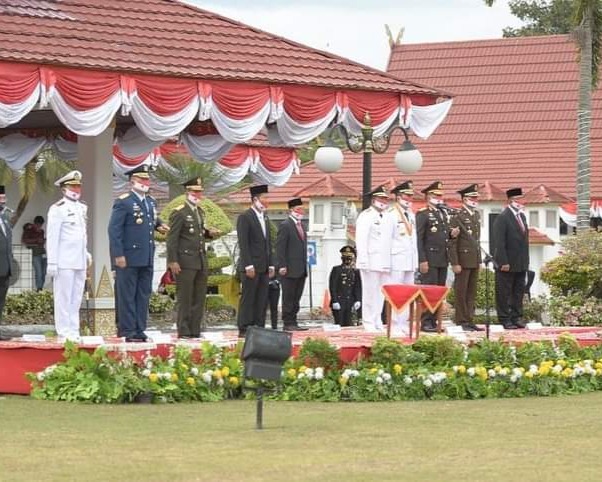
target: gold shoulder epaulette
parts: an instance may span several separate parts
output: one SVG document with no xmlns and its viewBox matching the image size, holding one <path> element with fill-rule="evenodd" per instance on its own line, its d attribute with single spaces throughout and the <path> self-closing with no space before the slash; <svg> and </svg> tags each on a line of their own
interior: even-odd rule
<svg viewBox="0 0 602 482">
<path fill-rule="evenodd" d="M 178 211 L 184 208 L 185 206 L 186 205 L 182 204 L 177 206 L 174 208 L 174 211 Z"/>
<path fill-rule="evenodd" d="M 130 193 L 125 193 L 121 195 L 120 194 L 119 199 L 123 199 L 121 200 L 128 198 L 130 195 Z"/>
<path fill-rule="evenodd" d="M 421 208 L 416 212 L 422 212 L 428 210 L 428 209 L 427 207 L 423 207 Z"/>
</svg>

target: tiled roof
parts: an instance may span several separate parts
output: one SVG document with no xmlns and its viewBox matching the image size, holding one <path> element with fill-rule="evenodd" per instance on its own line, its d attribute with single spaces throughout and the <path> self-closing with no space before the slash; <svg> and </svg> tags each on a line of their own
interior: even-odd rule
<svg viewBox="0 0 602 482">
<path fill-rule="evenodd" d="M 542 184 L 541 184 L 525 194 L 524 201 L 528 204 L 549 204 L 547 203 L 563 204 L 568 202 L 572 202 L 572 199 Z"/>
<path fill-rule="evenodd" d="M 372 162 L 373 187 L 391 178 L 398 180 L 413 179 L 417 191 L 438 179 L 442 180 L 449 200 L 457 197 L 456 190 L 476 181 L 486 194 L 481 200 L 505 201 L 505 189 L 521 186 L 526 193 L 544 183 L 547 191 L 563 196 L 575 197 L 576 145 L 576 112 L 578 89 L 578 70 L 574 43 L 568 35 L 441 43 L 400 45 L 394 47 L 389 64 L 391 73 L 454 92 L 454 104 L 446 120 L 428 140 L 422 141 L 410 136 L 423 154 L 424 162 L 422 169 L 414 176 L 405 176 L 398 171 L 393 162 L 396 147 L 402 141 L 394 139 L 388 152 L 382 155 L 374 154 Z M 598 89 L 594 93 L 591 138 L 592 163 L 591 182 L 592 198 L 602 198 L 602 92 Z M 359 192 L 362 184 L 362 156 L 346 152 L 343 167 L 335 176 Z M 278 189 L 274 197 L 285 197 L 321 174 L 313 165 L 302 166 L 301 176 L 293 176 L 286 187 Z"/>
<path fill-rule="evenodd" d="M 311 182 L 304 187 L 292 194 L 292 197 L 312 198 L 315 197 L 340 197 L 354 200 L 360 198 L 360 192 L 334 177 L 333 175 L 327 174 L 313 182 Z"/>
<path fill-rule="evenodd" d="M 567 35 L 458 42 L 398 45 L 393 48 L 387 71 L 405 79 L 411 79 L 454 92 L 454 104 L 446 120 L 428 141 L 416 142 L 424 155 L 424 167 L 416 177 L 417 183 L 438 177 L 450 185 L 490 180 L 504 189 L 517 185 L 526 190 L 541 184 L 564 195 L 575 197 L 578 82 L 578 66 L 575 42 Z M 592 197 L 602 197 L 602 93 L 598 88 L 593 96 L 591 140 L 592 165 L 591 180 Z"/>
<path fill-rule="evenodd" d="M 207 11 L 173 0 L 60 0 L 5 0 L 0 3 L 0 60 L 57 65 L 90 69 L 120 71 L 193 78 L 254 81 L 322 86 L 326 87 L 434 94 L 434 89 L 403 81 L 380 71 L 331 54 L 313 49 Z"/>
<path fill-rule="evenodd" d="M 529 245 L 555 245 L 554 241 L 545 234 L 535 228 L 529 227 Z"/>
</svg>

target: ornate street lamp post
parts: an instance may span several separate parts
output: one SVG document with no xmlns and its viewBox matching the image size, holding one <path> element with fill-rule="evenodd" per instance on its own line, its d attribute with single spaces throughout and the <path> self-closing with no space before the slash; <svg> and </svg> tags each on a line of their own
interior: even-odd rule
<svg viewBox="0 0 602 482">
<path fill-rule="evenodd" d="M 330 173 L 338 171 L 342 165 L 344 156 L 341 149 L 337 147 L 333 139 L 335 132 L 339 132 L 350 150 L 355 153 L 363 152 L 362 189 L 362 205 L 364 210 L 370 206 L 370 198 L 368 194 L 372 188 L 371 184 L 372 156 L 373 151 L 382 155 L 389 147 L 393 132 L 398 129 L 404 134 L 404 141 L 397 152 L 394 159 L 395 164 L 400 171 L 406 174 L 412 174 L 418 171 L 422 165 L 422 156 L 419 150 L 410 142 L 406 129 L 397 125 L 392 126 L 380 137 L 373 137 L 374 131 L 369 113 L 366 111 L 361 132 L 361 137 L 352 135 L 342 124 L 337 124 L 327 131 L 326 145 L 318 148 L 315 154 L 314 161 L 319 170 Z"/>
</svg>

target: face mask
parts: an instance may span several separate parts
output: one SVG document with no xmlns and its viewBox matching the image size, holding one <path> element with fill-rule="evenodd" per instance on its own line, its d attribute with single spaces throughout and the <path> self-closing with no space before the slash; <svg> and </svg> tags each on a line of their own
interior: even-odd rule
<svg viewBox="0 0 602 482">
<path fill-rule="evenodd" d="M 150 185 L 148 184 L 144 184 L 138 181 L 134 180 L 132 182 L 133 189 L 139 192 L 143 193 L 147 193 L 150 189 Z"/>
<path fill-rule="evenodd" d="M 292 211 L 291 212 L 291 216 L 298 221 L 300 221 L 303 219 L 304 215 L 303 213 L 294 210 Z"/>
<path fill-rule="evenodd" d="M 523 211 L 525 207 L 526 206 L 517 201 L 511 201 L 511 206 L 518 211 Z"/>
<path fill-rule="evenodd" d="M 255 199 L 253 202 L 253 206 L 260 212 L 264 212 L 266 210 L 266 206 L 258 199 Z"/>
<path fill-rule="evenodd" d="M 376 209 L 382 212 L 388 208 L 388 204 L 389 203 L 378 200 L 375 200 L 373 203 Z"/>
<path fill-rule="evenodd" d="M 188 193 L 187 196 L 187 201 L 196 206 L 200 201 L 201 200 L 201 196 L 196 194 L 190 193 Z"/>
<path fill-rule="evenodd" d="M 347 257 L 343 257 L 342 259 L 342 263 L 345 265 L 350 265 L 352 262 L 352 258 Z"/>
<path fill-rule="evenodd" d="M 412 206 L 412 202 L 401 198 L 399 198 L 399 202 L 398 200 L 400 206 L 405 209 L 410 209 Z"/>
<path fill-rule="evenodd" d="M 65 197 L 73 201 L 77 201 L 80 199 L 81 195 L 81 193 L 79 192 L 73 191 L 69 189 L 65 189 L 64 194 Z"/>
<path fill-rule="evenodd" d="M 438 198 L 433 197 L 429 199 L 429 202 L 432 206 L 436 207 L 442 204 L 443 204 L 443 200 Z"/>
<path fill-rule="evenodd" d="M 466 206 L 467 206 L 474 209 L 478 207 L 478 201 L 469 199 L 466 199 L 465 202 Z"/>
</svg>

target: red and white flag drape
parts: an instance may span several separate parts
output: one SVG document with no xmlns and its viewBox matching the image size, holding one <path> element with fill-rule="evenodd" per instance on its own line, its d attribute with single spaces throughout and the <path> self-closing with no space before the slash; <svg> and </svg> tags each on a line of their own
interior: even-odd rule
<svg viewBox="0 0 602 482">
<path fill-rule="evenodd" d="M 38 104 L 43 108 L 50 107 L 67 128 L 78 135 L 93 136 L 100 134 L 109 126 L 117 112 L 131 116 L 143 135 L 152 141 L 164 141 L 180 133 L 194 120 L 211 120 L 221 137 L 231 144 L 247 143 L 267 124 L 275 124 L 278 134 L 286 146 L 305 143 L 316 137 L 335 119 L 343 122 L 350 131 L 359 135 L 364 113 L 370 112 L 376 135 L 383 132 L 395 122 L 409 128 L 419 137 L 427 138 L 444 119 L 451 105 L 451 99 L 434 105 L 435 99 L 429 96 L 409 96 L 397 93 L 338 90 L 317 87 L 228 81 L 212 81 L 82 70 L 40 65 L 0 62 L 0 129 L 18 122 Z"/>
</svg>

